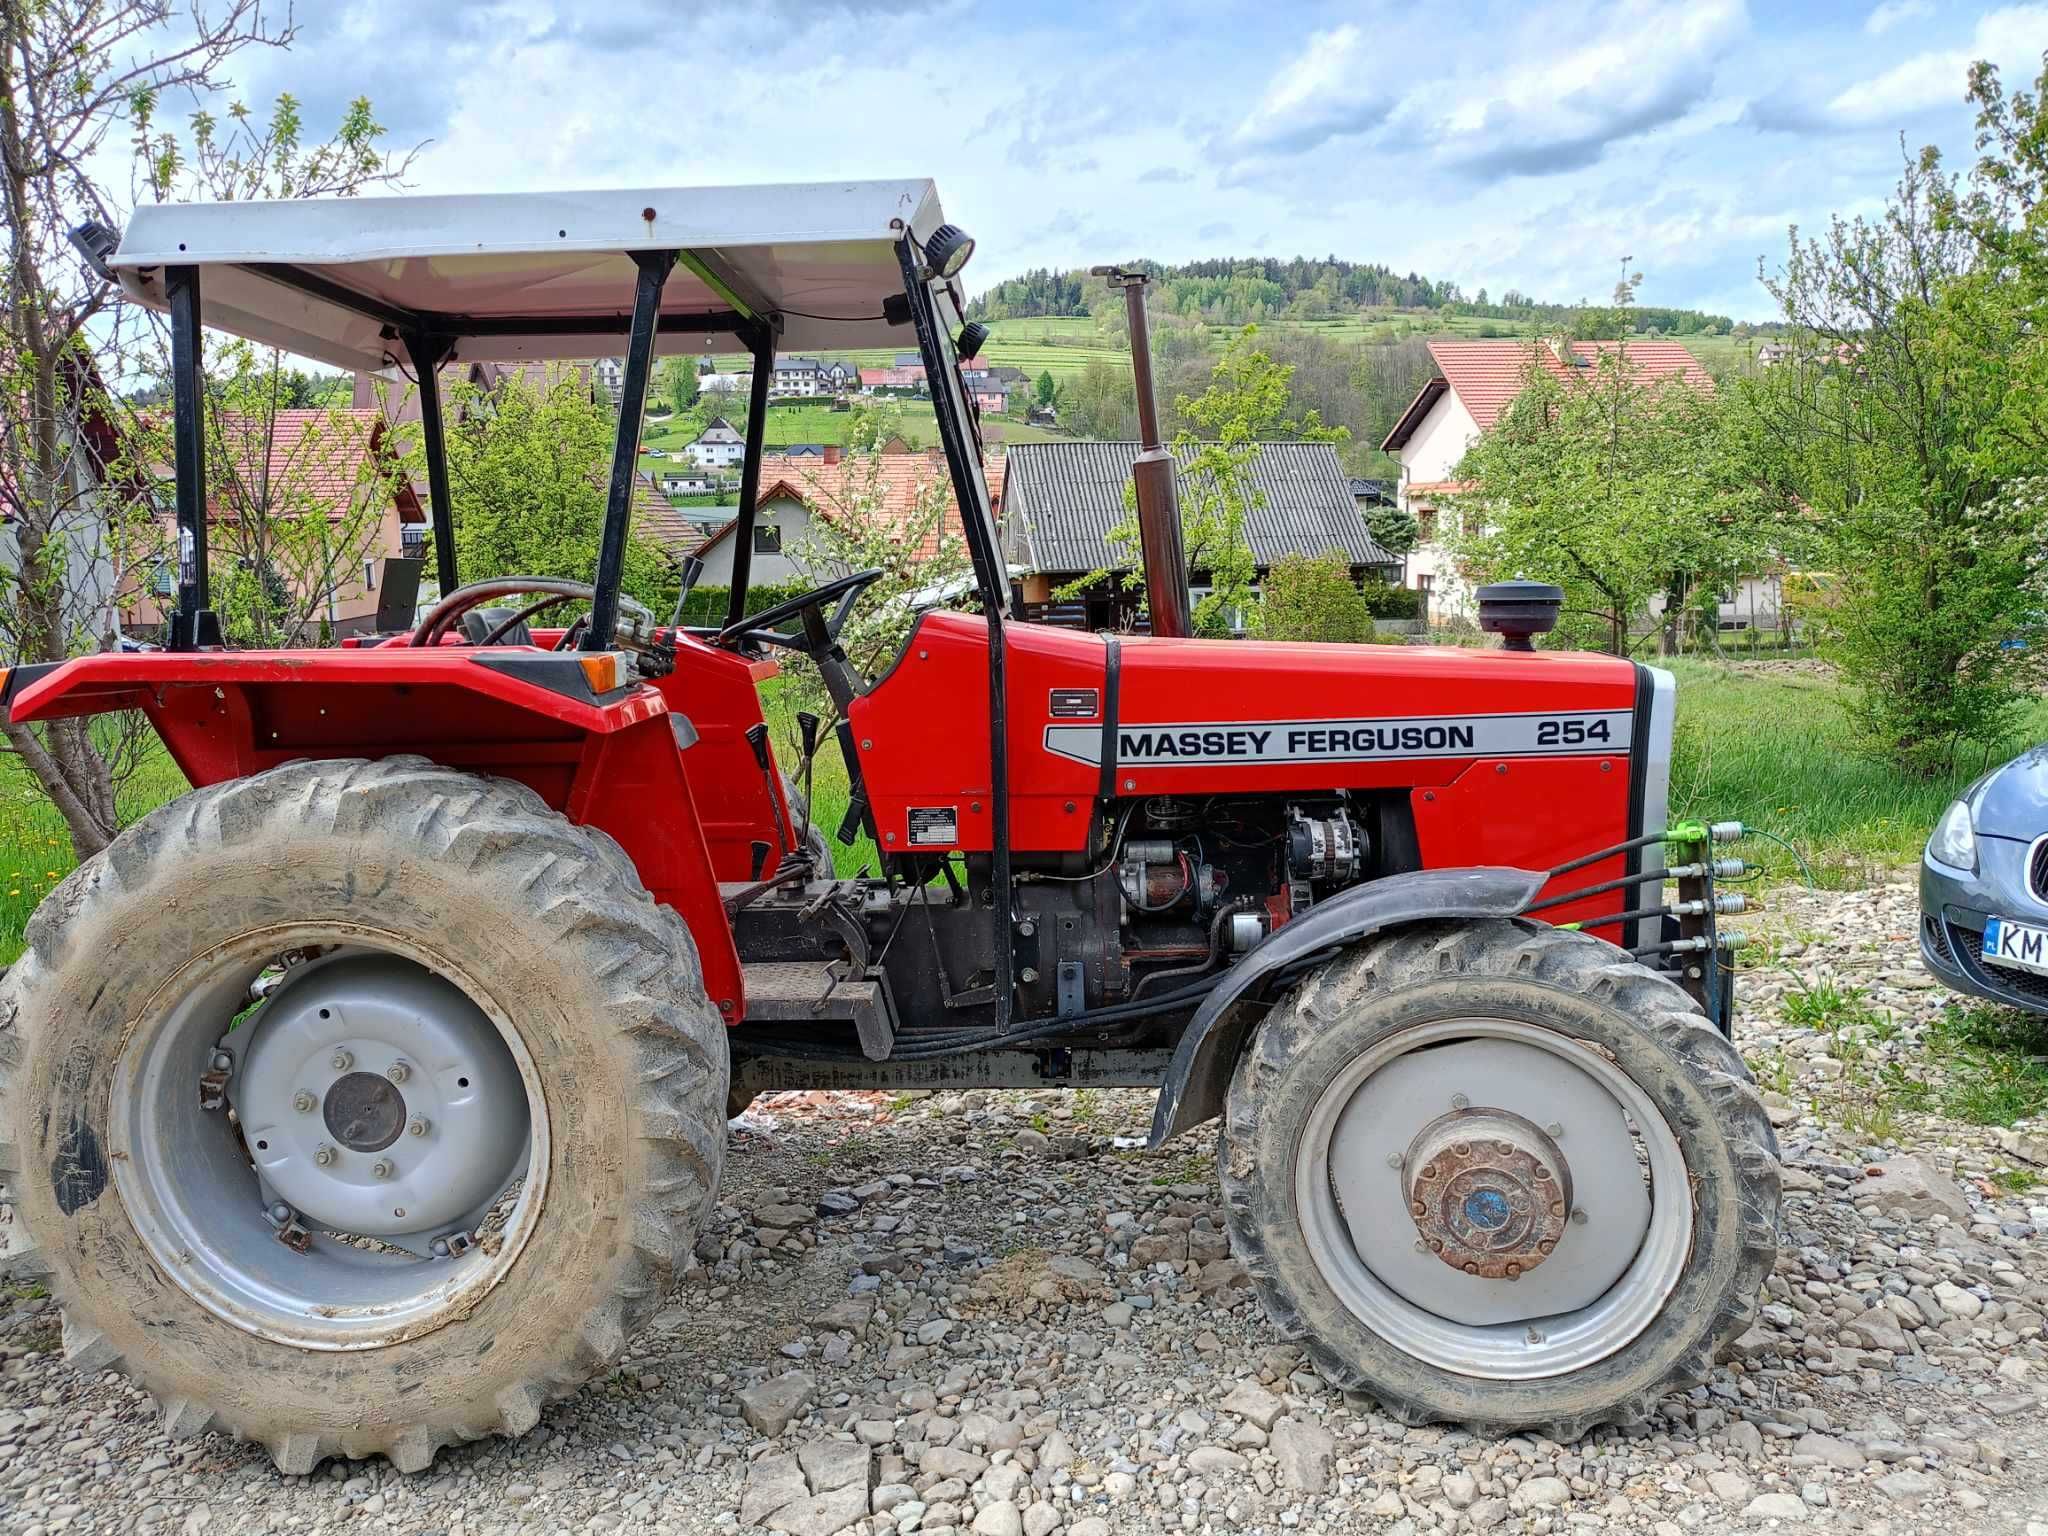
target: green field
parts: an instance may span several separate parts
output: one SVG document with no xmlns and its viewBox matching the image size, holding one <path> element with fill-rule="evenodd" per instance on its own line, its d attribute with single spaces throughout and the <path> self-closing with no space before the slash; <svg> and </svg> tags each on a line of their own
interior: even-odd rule
<svg viewBox="0 0 2048 1536">
<path fill-rule="evenodd" d="M 1821 884 L 1856 885 L 1916 859 L 1929 829 L 1947 802 L 1983 768 L 2028 742 L 2048 738 L 2048 701 L 2039 702 L 2021 723 L 2010 748 L 1967 753 L 1948 774 L 1929 780 L 1906 779 L 1857 754 L 1835 680 L 1817 665 L 1775 663 L 1734 665 L 1682 660 L 1669 663 L 1678 678 L 1679 713 L 1671 798 L 1673 815 L 1742 820 L 1794 842 Z M 0 965 L 20 952 L 22 927 L 35 906 L 73 866 L 66 826 L 13 755 L 0 763 Z M 182 776 L 160 751 L 148 760 L 123 797 L 130 819 L 183 791 Z M 848 798 L 844 770 L 828 744 L 816 760 L 815 820 L 835 830 Z M 764 688 L 764 706 L 782 762 L 795 764 L 795 734 L 779 683 Z M 879 868 L 872 845 L 863 840 L 852 849 L 834 848 L 841 874 Z M 1797 861 L 1768 843 L 1744 845 L 1779 878 L 1797 875 Z"/>
<path fill-rule="evenodd" d="M 1879 870 L 1917 860 L 1930 828 L 1951 799 L 1983 770 L 2031 742 L 2048 739 L 2048 700 L 2041 701 L 2019 722 L 2013 742 L 1996 750 L 1966 749 L 1949 773 L 1925 780 L 1905 777 L 1859 754 L 1843 707 L 1841 686 L 1818 664 L 1770 663 L 1735 665 L 1680 660 L 1664 663 L 1677 677 L 1679 709 L 1671 787 L 1673 815 L 1737 820 L 1772 831 L 1800 848 L 1821 885 L 1855 886 L 1865 883 Z M 1796 873 L 1796 860 L 1768 844 L 1752 844 L 1744 852 L 1784 877 Z"/>
</svg>

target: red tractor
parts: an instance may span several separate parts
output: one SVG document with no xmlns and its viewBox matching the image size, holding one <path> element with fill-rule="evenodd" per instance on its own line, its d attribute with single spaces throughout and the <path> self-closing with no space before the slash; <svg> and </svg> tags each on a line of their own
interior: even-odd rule
<svg viewBox="0 0 2048 1536">
<path fill-rule="evenodd" d="M 173 1432 L 225 1429 L 263 1442 L 286 1472 L 374 1452 L 417 1470 L 448 1442 L 530 1429 L 549 1402 L 608 1369 L 662 1301 L 717 1190 L 729 1106 L 767 1088 L 1157 1086 L 1154 1145 L 1216 1118 L 1231 1237 L 1275 1323 L 1338 1386 L 1371 1392 L 1395 1415 L 1573 1435 L 1699 1381 L 1750 1316 L 1773 1258 L 1779 1182 L 1771 1127 L 1727 1029 L 1715 828 L 1666 826 L 1672 681 L 1624 659 L 1532 650 L 1545 594 L 1492 594 L 1503 649 L 1361 648 L 1071 632 L 1019 620 L 958 366 L 965 234 L 945 222 L 928 181 L 804 186 L 146 207 L 94 256 L 134 299 L 166 312 L 173 342 L 178 588 L 164 649 L 13 668 L 0 693 L 16 722 L 139 709 L 193 786 L 77 869 L 42 905 L 0 990 L 0 1176 L 65 1312 L 65 1347 L 83 1368 L 122 1368 L 157 1396 Z M 352 370 L 401 370 L 418 385 L 440 596 L 410 630 L 328 650 L 231 650 L 209 606 L 200 344 L 206 325 Z M 765 613 L 745 609 L 766 406 L 777 350 L 917 347 L 976 579 L 963 611 L 926 611 L 881 676 L 859 676 L 836 637 L 876 571 L 851 571 Z M 624 380 L 601 551 L 592 581 L 457 580 L 437 376 L 449 360 L 583 358 L 621 350 Z M 712 630 L 664 625 L 620 596 L 638 433 L 653 358 L 723 348 L 752 354 L 752 404 L 727 621 Z M 823 674 L 853 800 L 842 836 L 871 835 L 880 869 L 842 878 L 793 812 L 757 693 L 782 649 Z M 1159 630 L 1174 629 L 1188 581 L 1154 515 L 1145 549 Z M 529 627 L 537 608 L 566 598 L 585 610 L 565 631 Z"/>
</svg>

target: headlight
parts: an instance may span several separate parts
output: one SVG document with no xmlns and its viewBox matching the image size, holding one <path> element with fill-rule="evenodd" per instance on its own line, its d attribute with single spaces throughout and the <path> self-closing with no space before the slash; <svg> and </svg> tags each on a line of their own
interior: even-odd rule
<svg viewBox="0 0 2048 1536">
<path fill-rule="evenodd" d="M 1976 846 L 1969 807 L 1964 801 L 1958 800 L 1951 803 L 1938 822 L 1929 840 L 1926 851 L 1929 858 L 1941 864 L 1975 873 L 1977 868 Z"/>
</svg>

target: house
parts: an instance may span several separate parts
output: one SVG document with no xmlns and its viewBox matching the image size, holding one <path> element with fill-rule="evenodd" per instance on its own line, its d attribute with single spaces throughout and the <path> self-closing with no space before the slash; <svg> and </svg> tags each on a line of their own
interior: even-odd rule
<svg viewBox="0 0 2048 1536">
<path fill-rule="evenodd" d="M 659 488 L 667 495 L 711 494 L 730 489 L 738 483 L 735 477 L 718 475 L 706 472 L 665 470 L 657 473 Z"/>
<path fill-rule="evenodd" d="M 330 527 L 360 532 L 347 563 L 324 593 L 294 592 L 288 608 L 295 615 L 310 613 L 333 639 L 373 628 L 384 559 L 420 551 L 428 518 L 421 496 L 398 470 L 396 435 L 384 412 L 372 406 L 331 409 L 285 409 L 263 417 L 225 417 L 209 422 L 210 458 L 223 453 L 243 491 L 232 498 L 223 495 L 217 466 L 210 465 L 208 521 L 212 529 L 211 558 L 216 585 L 234 556 L 236 519 L 244 506 L 268 504 L 275 516 L 303 517 L 324 513 Z M 138 627 L 161 627 L 176 598 L 175 514 L 168 506 L 159 514 L 155 557 L 138 567 L 123 589 L 129 622 Z M 301 572 L 275 572 L 285 582 L 301 578 Z"/>
<path fill-rule="evenodd" d="M 712 417 L 697 439 L 684 446 L 679 456 L 699 469 L 711 471 L 738 467 L 744 462 L 746 448 L 746 438 L 723 417 Z"/>
<path fill-rule="evenodd" d="M 1013 559 L 1025 566 L 1024 592 L 1027 603 L 1049 603 L 1055 590 L 1097 571 L 1132 572 L 1141 563 L 1138 550 L 1108 537 L 1129 516 L 1124 494 L 1140 445 L 1136 442 L 1062 441 L 1018 444 L 1009 447 L 1004 513 L 1005 535 Z M 1333 447 L 1325 443 L 1267 442 L 1251 464 L 1250 477 L 1263 501 L 1247 515 L 1245 530 L 1260 581 L 1275 562 L 1290 553 L 1317 557 L 1335 549 L 1346 554 L 1355 580 L 1390 577 L 1401 563 L 1371 539 Z M 1098 591 L 1083 598 L 1088 628 L 1124 628 L 1135 612 L 1142 583 L 1127 583 L 1123 592 Z M 1206 592 L 1200 571 L 1193 573 L 1196 596 Z M 1180 470 L 1185 498 L 1186 464 Z"/>
<path fill-rule="evenodd" d="M 771 389 L 772 395 L 784 397 L 812 397 L 821 393 L 821 368 L 816 359 L 800 357 L 778 357 L 775 363 Z"/>
<path fill-rule="evenodd" d="M 1394 506 L 1398 504 L 1396 483 L 1381 479 L 1352 477 L 1349 481 L 1351 492 L 1361 511 L 1374 506 Z"/>
<path fill-rule="evenodd" d="M 1026 424 L 1053 428 L 1058 426 L 1058 414 L 1056 408 L 1049 404 L 1034 404 L 1026 409 Z"/>
<path fill-rule="evenodd" d="M 1002 414 L 1007 411 L 1010 397 L 1007 385 L 995 382 L 972 385 L 972 398 L 982 411 L 992 414 Z"/>
<path fill-rule="evenodd" d="M 848 359 L 834 360 L 820 360 L 820 385 L 824 391 L 836 394 L 852 391 L 859 387 L 859 366 Z"/>
<path fill-rule="evenodd" d="M 863 367 L 857 373 L 862 390 L 873 393 L 922 394 L 926 391 L 926 377 L 921 364 L 914 368 L 897 367 Z"/>
<path fill-rule="evenodd" d="M 1396 503 L 1416 517 L 1419 543 L 1406 560 L 1406 584 L 1423 591 L 1433 613 L 1446 616 L 1468 615 L 1473 593 L 1438 534 L 1439 500 L 1466 488 L 1453 476 L 1467 449 L 1498 421 L 1525 386 L 1532 366 L 1564 379 L 1586 377 L 1599 359 L 1624 343 L 1551 340 L 1431 340 L 1427 345 L 1435 370 L 1380 445 L 1383 452 L 1397 457 L 1402 465 Z M 1699 388 L 1713 389 L 1712 379 L 1682 343 L 1646 340 L 1625 343 L 1627 359 L 1650 381 L 1676 376 Z"/>
<path fill-rule="evenodd" d="M 914 371 L 921 379 L 924 375 L 924 364 L 921 352 L 909 351 L 911 352 L 898 352 L 893 356 L 893 367 Z"/>
<path fill-rule="evenodd" d="M 615 408 L 620 404 L 623 394 L 623 358 L 598 358 L 590 366 L 597 385 L 604 390 Z"/>
<path fill-rule="evenodd" d="M 752 537 L 750 580 L 754 585 L 823 580 L 823 566 L 805 553 L 814 519 L 830 520 L 868 491 L 870 474 L 874 476 L 881 515 L 907 525 L 913 520 L 921 492 L 935 484 L 945 488 L 946 504 L 939 528 L 921 530 L 923 556 L 937 555 L 942 538 L 958 547 L 964 539 L 943 456 L 934 452 L 884 452 L 874 457 L 844 457 L 836 445 L 826 445 L 817 458 L 764 455 Z M 730 586 L 737 521 L 725 524 L 694 550 L 703 563 L 702 586 Z M 983 465 L 991 499 L 998 507 L 1003 493 L 1004 459 L 992 455 Z"/>
</svg>

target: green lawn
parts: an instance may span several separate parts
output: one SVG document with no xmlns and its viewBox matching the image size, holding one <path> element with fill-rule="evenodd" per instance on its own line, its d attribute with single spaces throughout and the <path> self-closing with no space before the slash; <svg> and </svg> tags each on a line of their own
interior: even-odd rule
<svg viewBox="0 0 2048 1536">
<path fill-rule="evenodd" d="M 1673 815 L 1742 820 L 1794 842 L 1823 884 L 1854 885 L 1916 859 L 1929 829 L 1949 800 L 1985 767 L 2030 741 L 2048 739 L 2048 699 L 2035 706 L 2008 748 L 1967 753 L 1951 772 L 1933 780 L 1906 780 L 1856 753 L 1836 682 L 1818 668 L 1778 664 L 1737 665 L 1681 660 L 1669 664 L 1678 679 L 1679 712 L 1671 797 Z M 0 761 L 0 965 L 20 952 L 22 927 L 38 902 L 73 867 L 66 826 L 13 756 Z M 845 772 L 828 734 L 821 744 L 814 775 L 814 819 L 832 834 L 848 803 Z M 132 818 L 182 792 L 185 781 L 160 752 L 148 760 L 123 797 Z M 779 681 L 764 688 L 764 706 L 780 760 L 793 769 L 798 759 L 792 706 Z M 851 850 L 833 845 L 840 874 L 880 867 L 873 845 L 863 836 Z M 1782 877 L 1797 874 L 1792 857 L 1760 840 L 1743 849 Z"/>
<path fill-rule="evenodd" d="M 1948 802 L 1981 771 L 2033 741 L 2048 739 L 2048 699 L 2036 704 L 2008 746 L 1964 751 L 1950 773 L 1928 780 L 1906 778 L 1861 755 L 1842 707 L 1840 686 L 1818 669 L 1767 663 L 1735 666 L 1681 660 L 1667 664 L 1677 677 L 1679 707 L 1671 799 L 1673 814 L 1733 819 L 1770 830 L 1799 846 L 1821 884 L 1852 886 L 1866 882 L 1880 869 L 1916 861 L 1930 828 Z M 1747 857 L 1764 860 L 1775 874 L 1795 874 L 1795 861 L 1768 843 L 1745 844 Z"/>
</svg>

